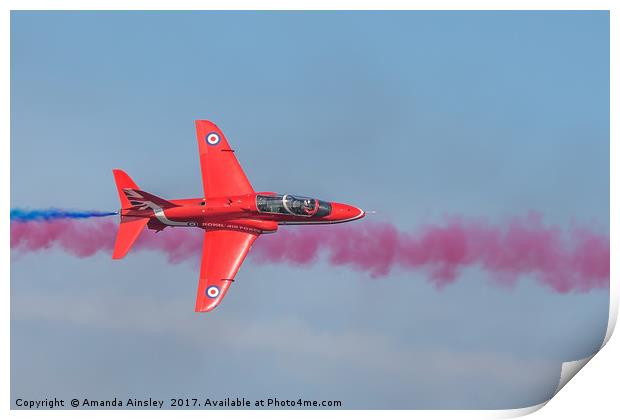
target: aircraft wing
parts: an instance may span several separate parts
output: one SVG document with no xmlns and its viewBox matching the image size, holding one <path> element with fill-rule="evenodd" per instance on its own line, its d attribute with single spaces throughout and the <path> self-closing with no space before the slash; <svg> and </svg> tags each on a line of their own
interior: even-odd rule
<svg viewBox="0 0 620 420">
<path fill-rule="evenodd" d="M 195 308 L 195 312 L 207 312 L 213 310 L 222 300 L 233 280 L 247 253 L 258 235 L 251 233 L 227 230 L 205 231 L 203 245 L 201 266 Z"/>
<path fill-rule="evenodd" d="M 203 120 L 195 120 L 204 194 L 204 197 L 221 197 L 248 194 L 255 192 L 235 156 L 234 152 L 229 145 L 223 133 L 216 125 L 209 121 Z"/>
</svg>

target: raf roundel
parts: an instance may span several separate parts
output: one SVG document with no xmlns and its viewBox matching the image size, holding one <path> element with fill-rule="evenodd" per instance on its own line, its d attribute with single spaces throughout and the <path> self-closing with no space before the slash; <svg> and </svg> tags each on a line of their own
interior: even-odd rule
<svg viewBox="0 0 620 420">
<path fill-rule="evenodd" d="M 220 141 L 220 136 L 218 133 L 212 132 L 206 135 L 206 141 L 208 144 L 213 146 L 218 144 Z"/>
<path fill-rule="evenodd" d="M 206 293 L 207 297 L 212 298 L 216 298 L 218 297 L 220 293 L 220 289 L 216 286 L 211 286 L 206 289 Z"/>
</svg>

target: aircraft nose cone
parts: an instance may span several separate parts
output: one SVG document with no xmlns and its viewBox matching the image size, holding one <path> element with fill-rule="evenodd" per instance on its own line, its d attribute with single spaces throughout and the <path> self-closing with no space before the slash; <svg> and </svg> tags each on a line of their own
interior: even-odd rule
<svg viewBox="0 0 620 420">
<path fill-rule="evenodd" d="M 334 203 L 335 211 L 335 215 L 339 221 L 347 221 L 359 219 L 365 216 L 365 212 L 362 210 L 356 207 L 344 204 Z"/>
<path fill-rule="evenodd" d="M 357 219 L 361 218 L 365 216 L 365 212 L 362 210 L 356 207 L 347 205 L 346 208 L 346 212 L 348 217 L 353 217 L 351 218 Z"/>
</svg>

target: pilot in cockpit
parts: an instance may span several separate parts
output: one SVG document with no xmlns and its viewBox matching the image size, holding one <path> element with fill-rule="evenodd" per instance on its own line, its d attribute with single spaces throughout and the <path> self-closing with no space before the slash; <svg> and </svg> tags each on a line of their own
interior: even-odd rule
<svg viewBox="0 0 620 420">
<path fill-rule="evenodd" d="M 314 212 L 314 208 L 313 203 L 314 200 L 310 199 L 304 199 L 303 202 L 302 209 L 305 214 L 311 214 Z"/>
</svg>

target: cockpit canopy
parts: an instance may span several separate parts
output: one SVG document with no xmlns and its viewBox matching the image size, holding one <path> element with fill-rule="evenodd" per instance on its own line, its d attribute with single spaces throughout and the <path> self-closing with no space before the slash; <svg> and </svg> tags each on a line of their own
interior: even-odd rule
<svg viewBox="0 0 620 420">
<path fill-rule="evenodd" d="M 259 212 L 309 217 L 315 216 L 322 217 L 329 215 L 331 212 L 331 203 L 308 197 L 289 195 L 290 194 L 264 195 L 260 194 L 256 196 L 256 204 Z"/>
</svg>

